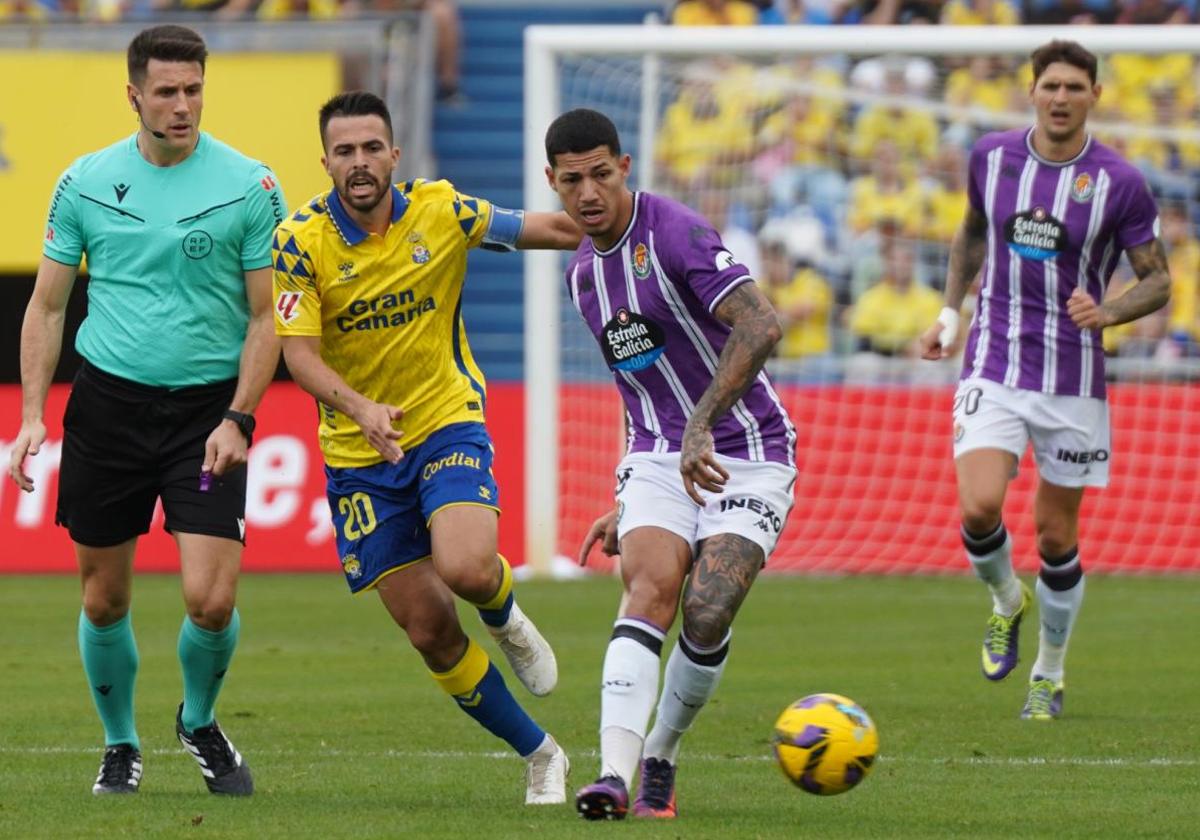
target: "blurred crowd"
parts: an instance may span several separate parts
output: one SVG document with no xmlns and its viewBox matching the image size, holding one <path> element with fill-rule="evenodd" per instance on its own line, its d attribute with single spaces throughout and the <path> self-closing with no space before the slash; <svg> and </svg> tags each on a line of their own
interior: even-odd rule
<svg viewBox="0 0 1200 840">
<path fill-rule="evenodd" d="M 88 21 L 147 20 L 167 15 L 190 16 L 211 16 L 219 20 L 234 21 L 244 19 L 275 21 L 303 19 L 328 20 L 411 11 L 426 11 L 434 25 L 437 98 L 443 101 L 454 101 L 459 95 L 459 57 L 461 41 L 461 21 L 455 0 L 0 0 L 0 22 Z"/>
<path fill-rule="evenodd" d="M 846 358 L 856 357 L 871 371 L 871 359 L 912 359 L 918 334 L 938 316 L 948 246 L 965 208 L 967 151 L 981 133 L 1031 123 L 1028 90 L 1032 75 L 1028 62 L 1010 57 L 978 55 L 970 58 L 796 58 L 764 67 L 727 59 L 700 60 L 677 69 L 678 86 L 662 117 L 656 149 L 655 185 L 706 213 L 771 294 L 787 329 L 779 351 L 801 378 L 820 380 L 844 376 Z M 1141 168 L 1159 201 L 1174 287 L 1170 309 L 1105 334 L 1105 345 L 1112 354 L 1140 357 L 1200 357 L 1200 325 L 1197 302 L 1200 261 L 1200 87 L 1193 55 L 1124 55 L 1104 56 L 1101 66 L 1103 94 L 1091 121 L 1095 134 Z M 1105 0 L 864 0 L 664 0 L 664 18 L 676 26 L 841 25 L 1189 24 L 1196 22 L 1199 0 L 1120 2 Z M 460 22 L 455 0 L 0 0 L 0 21 L 147 19 L 168 12 L 212 15 L 222 20 L 330 19 L 425 9 L 435 23 L 438 98 L 458 103 Z M 1109 290 L 1118 294 L 1134 280 L 1123 260 Z"/>
<path fill-rule="evenodd" d="M 916 339 L 938 316 L 949 243 L 966 207 L 966 163 L 970 145 L 985 132 L 1032 124 L 1028 92 L 1033 70 L 1023 58 L 984 55 L 940 60 L 886 56 L 853 61 L 842 56 L 760 66 L 722 58 L 678 67 L 679 86 L 664 115 L 655 147 L 657 185 L 705 212 L 765 286 L 786 325 L 779 352 L 799 378 L 820 381 L 849 375 L 876 380 L 889 370 L 917 372 L 898 363 L 915 357 Z M 1200 272 L 1200 134 L 1197 65 L 1192 55 L 1125 55 L 1104 56 L 1101 66 L 1102 97 L 1090 120 L 1094 134 L 1141 168 L 1159 202 L 1174 287 L 1170 308 L 1133 324 L 1105 332 L 1109 353 L 1137 357 L 1200 356 L 1197 276 Z M 875 24 L 1191 23 L 1196 3 L 1027 2 L 1020 5 L 999 0 L 843 2 L 684 0 L 673 8 L 674 25 Z M 1135 279 L 1123 259 L 1109 291 L 1118 295 Z"/>
<path fill-rule="evenodd" d="M 1197 1 L 1169 2 L 1162 0 L 1111 2 L 1107 0 L 1026 0 L 1015 2 L 1008 0 L 931 0 L 925 3 L 906 0 L 878 0 L 862 2 L 842 0 L 680 0 L 669 4 L 671 22 L 677 25 L 854 25 L 931 24 L 954 25 L 1079 24 L 1170 24 L 1196 22 Z"/>
</svg>

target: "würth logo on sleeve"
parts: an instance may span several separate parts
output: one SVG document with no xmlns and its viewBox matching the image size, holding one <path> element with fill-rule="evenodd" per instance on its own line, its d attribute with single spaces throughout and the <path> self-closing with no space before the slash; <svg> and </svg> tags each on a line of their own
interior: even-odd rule
<svg viewBox="0 0 1200 840">
<path fill-rule="evenodd" d="M 262 188 L 267 191 L 274 189 L 276 183 L 272 177 L 269 175 L 262 178 L 260 181 Z"/>
<path fill-rule="evenodd" d="M 289 324 L 298 317 L 300 310 L 299 306 L 302 296 L 302 292 L 282 292 L 278 295 L 275 307 L 276 313 L 282 323 Z"/>
</svg>

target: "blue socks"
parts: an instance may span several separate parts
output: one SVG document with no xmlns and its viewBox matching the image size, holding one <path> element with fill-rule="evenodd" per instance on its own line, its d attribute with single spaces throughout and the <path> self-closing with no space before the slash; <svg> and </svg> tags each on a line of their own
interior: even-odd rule
<svg viewBox="0 0 1200 840">
<path fill-rule="evenodd" d="M 502 570 L 501 581 L 497 591 L 488 602 L 475 605 L 484 623 L 493 628 L 502 627 L 508 622 L 514 600 L 513 591 L 513 575 L 511 567 L 505 558 L 501 555 L 497 555 Z"/>
<path fill-rule="evenodd" d="M 533 721 L 510 693 L 501 674 L 494 666 L 482 648 L 472 640 L 468 640 L 468 646 L 461 660 L 447 672 L 429 672 L 433 678 L 445 692 L 453 697 L 461 709 L 492 733 L 507 742 L 523 758 L 538 749 L 547 734 Z"/>
</svg>

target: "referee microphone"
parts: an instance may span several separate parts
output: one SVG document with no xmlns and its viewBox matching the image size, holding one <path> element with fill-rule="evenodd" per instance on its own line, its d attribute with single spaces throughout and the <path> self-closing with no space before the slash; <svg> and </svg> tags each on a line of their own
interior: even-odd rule
<svg viewBox="0 0 1200 840">
<path fill-rule="evenodd" d="M 148 131 L 156 138 L 161 140 L 166 138 L 166 134 L 156 130 L 149 126 L 145 121 L 140 109 L 140 104 L 137 97 L 135 95 L 132 100 L 140 122 L 144 128 Z"/>
</svg>

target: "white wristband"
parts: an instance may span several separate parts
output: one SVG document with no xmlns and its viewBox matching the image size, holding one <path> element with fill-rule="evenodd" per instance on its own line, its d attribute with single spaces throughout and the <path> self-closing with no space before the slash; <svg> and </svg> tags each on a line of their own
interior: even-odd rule
<svg viewBox="0 0 1200 840">
<path fill-rule="evenodd" d="M 950 307 L 944 307 L 939 315 L 937 320 L 942 324 L 942 329 L 939 334 L 939 343 L 944 350 L 952 345 L 957 337 L 960 320 L 960 316 L 958 311 Z"/>
</svg>

